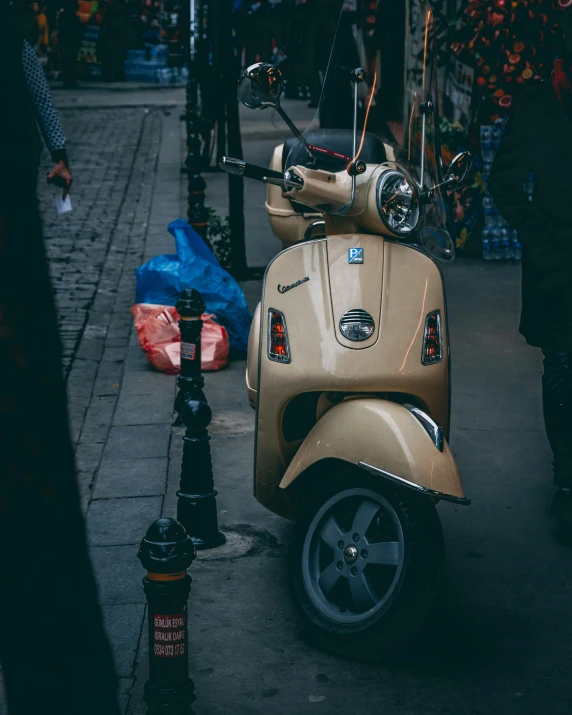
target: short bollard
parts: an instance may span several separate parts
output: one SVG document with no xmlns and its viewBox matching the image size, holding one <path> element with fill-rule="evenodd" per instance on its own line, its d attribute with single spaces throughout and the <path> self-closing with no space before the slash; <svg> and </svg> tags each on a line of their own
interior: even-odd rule
<svg viewBox="0 0 572 715">
<path fill-rule="evenodd" d="M 138 557 L 147 572 L 143 582 L 148 605 L 149 639 L 149 678 L 144 687 L 144 699 L 147 706 L 147 715 L 195 715 L 191 705 L 195 699 L 193 682 L 188 674 L 188 650 L 187 605 L 191 587 L 191 579 L 186 571 L 196 556 L 193 542 L 187 535 L 182 525 L 172 518 L 160 518 L 150 526 L 140 545 Z"/>
<path fill-rule="evenodd" d="M 223 545 L 226 536 L 219 531 L 216 500 L 217 493 L 214 486 L 209 437 L 207 428 L 212 418 L 212 413 L 203 391 L 204 381 L 201 372 L 201 345 L 202 315 L 205 309 L 205 303 L 199 292 L 193 289 L 187 289 L 182 293 L 176 306 L 181 318 L 179 322 L 181 334 L 181 371 L 178 380 L 179 391 L 174 405 L 186 429 L 184 441 L 177 509 L 177 519 L 185 528 L 197 549 L 208 549 Z"/>
</svg>

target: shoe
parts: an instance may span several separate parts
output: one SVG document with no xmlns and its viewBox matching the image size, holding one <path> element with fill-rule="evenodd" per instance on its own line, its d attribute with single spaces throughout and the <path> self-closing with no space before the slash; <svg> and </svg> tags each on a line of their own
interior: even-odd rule
<svg viewBox="0 0 572 715">
<path fill-rule="evenodd" d="M 558 534 L 560 538 L 568 542 L 572 543 L 572 488 L 560 487 L 556 492 L 552 500 L 551 507 L 551 512 L 555 518 Z"/>
</svg>

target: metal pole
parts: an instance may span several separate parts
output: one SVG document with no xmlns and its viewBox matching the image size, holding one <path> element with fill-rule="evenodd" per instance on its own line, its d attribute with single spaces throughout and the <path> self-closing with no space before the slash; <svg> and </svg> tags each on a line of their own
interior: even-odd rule
<svg viewBox="0 0 572 715">
<path fill-rule="evenodd" d="M 234 55 L 232 25 L 233 19 L 232 12 L 233 4 L 232 0 L 220 0 L 219 34 L 220 60 L 221 73 L 223 80 L 223 92 L 226 111 L 227 143 L 229 155 L 239 159 L 243 158 L 240 128 L 239 109 L 237 94 L 237 84 L 240 73 L 240 68 L 238 60 Z M 246 256 L 244 208 L 244 183 L 242 177 L 229 174 L 228 180 L 230 240 L 231 244 L 230 270 L 237 279 L 245 278 L 248 272 Z"/>
<path fill-rule="evenodd" d="M 196 5 L 195 0 L 189 0 L 189 7 L 188 78 L 186 92 L 186 111 L 185 115 L 187 130 L 187 154 L 185 165 L 188 176 L 188 221 L 201 237 L 206 238 L 207 233 L 208 213 L 204 205 L 206 184 L 200 173 L 201 163 L 201 144 L 199 127 L 198 104 L 198 86 L 197 77 L 198 69 L 196 39 L 197 30 L 196 25 Z"/>
</svg>

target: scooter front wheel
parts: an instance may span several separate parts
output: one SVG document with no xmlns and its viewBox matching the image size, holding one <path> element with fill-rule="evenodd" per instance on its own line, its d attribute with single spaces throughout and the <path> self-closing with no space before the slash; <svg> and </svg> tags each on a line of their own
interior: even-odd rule
<svg viewBox="0 0 572 715">
<path fill-rule="evenodd" d="M 381 491 L 378 484 L 366 479 L 356 483 L 355 478 L 342 481 L 322 495 L 297 522 L 289 556 L 289 572 L 292 593 L 309 634 L 326 650 L 356 658 L 375 659 L 388 656 L 418 628 L 435 599 L 443 560 L 443 538 L 440 522 L 433 504 L 429 499 L 403 490 Z"/>
</svg>

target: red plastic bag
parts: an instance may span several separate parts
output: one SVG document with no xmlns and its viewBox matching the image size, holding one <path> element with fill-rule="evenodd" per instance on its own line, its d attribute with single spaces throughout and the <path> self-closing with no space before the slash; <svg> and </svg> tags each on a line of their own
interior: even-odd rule
<svg viewBox="0 0 572 715">
<path fill-rule="evenodd" d="M 140 346 L 146 354 L 148 360 L 155 368 L 168 374 L 177 374 L 180 370 L 180 333 L 178 323 L 180 317 L 174 307 L 161 305 L 141 303 L 134 305 L 131 309 Z M 225 328 L 213 321 L 213 316 L 205 314 L 202 316 L 203 324 L 201 336 L 201 370 L 206 371 L 219 370 L 226 366 L 228 360 L 229 346 L 228 334 Z"/>
</svg>

